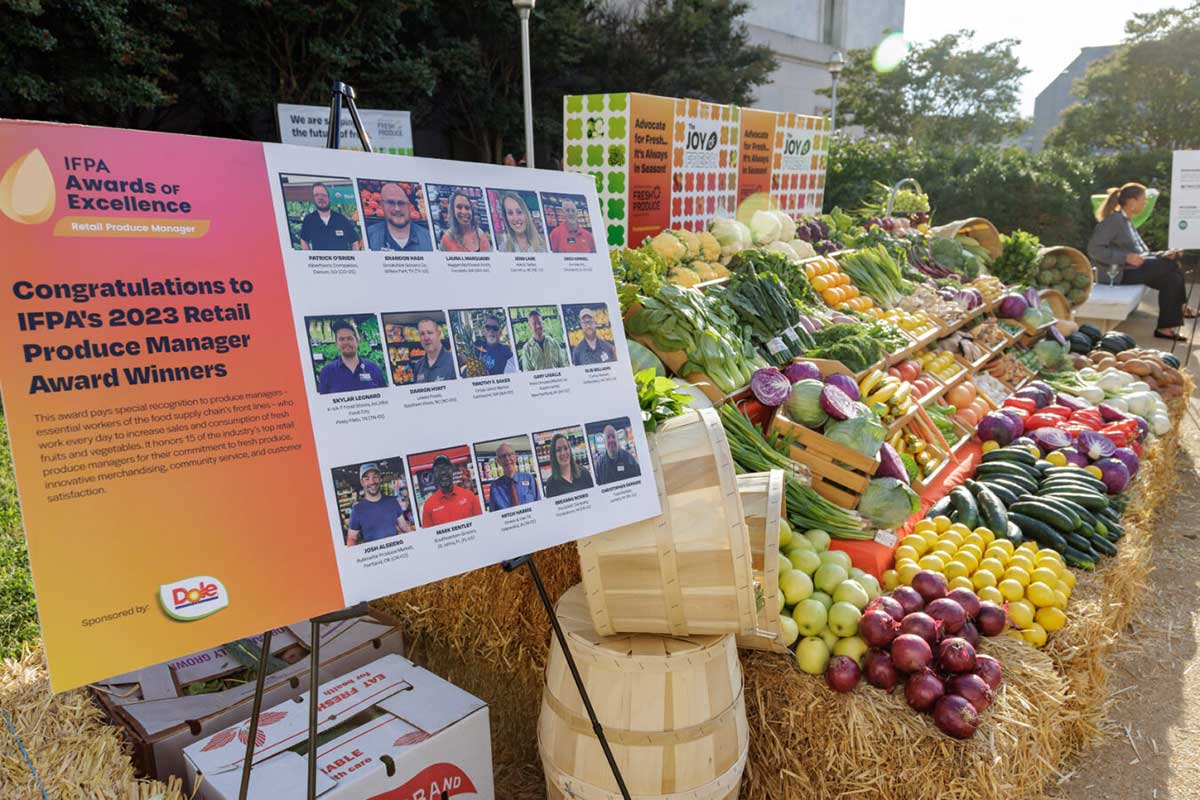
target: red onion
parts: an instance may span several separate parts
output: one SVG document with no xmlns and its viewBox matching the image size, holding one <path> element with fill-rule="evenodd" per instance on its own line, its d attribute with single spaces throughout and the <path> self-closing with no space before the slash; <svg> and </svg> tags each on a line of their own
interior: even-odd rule
<svg viewBox="0 0 1200 800">
<path fill-rule="evenodd" d="M 899 634 L 913 634 L 925 640 L 931 647 L 936 644 L 939 637 L 940 625 L 934 618 L 922 612 L 915 612 L 904 617 L 900 624 Z"/>
<path fill-rule="evenodd" d="M 958 603 L 963 609 L 968 619 L 972 620 L 978 615 L 980 608 L 980 601 L 976 594 L 972 591 L 963 587 L 958 587 L 947 592 L 947 598 L 951 599 Z"/>
<path fill-rule="evenodd" d="M 896 668 L 907 673 L 914 673 L 926 668 L 932 663 L 932 651 L 928 642 L 921 637 L 911 634 L 901 634 L 892 642 L 891 651 L 891 658 Z"/>
<path fill-rule="evenodd" d="M 905 695 L 909 706 L 918 711 L 925 712 L 930 711 L 944 694 L 945 690 L 944 684 L 932 670 L 926 668 L 917 674 L 910 676 L 905 684 Z"/>
<path fill-rule="evenodd" d="M 947 673 L 969 673 L 975 668 L 976 660 L 976 654 L 974 648 L 965 639 L 958 637 L 944 639 L 938 646 L 938 666 Z"/>
<path fill-rule="evenodd" d="M 973 673 L 955 675 L 946 683 L 946 689 L 948 693 L 961 696 L 968 700 L 978 713 L 983 713 L 991 705 L 993 698 L 992 690 L 981 677 Z"/>
<path fill-rule="evenodd" d="M 905 615 L 923 610 L 924 604 L 924 600 L 918 591 L 910 586 L 899 586 L 891 592 L 891 597 L 897 601 L 901 606 Z"/>
<path fill-rule="evenodd" d="M 978 629 L 975 624 L 971 622 L 964 623 L 962 631 L 958 634 L 975 648 L 978 649 L 981 638 Z"/>
<path fill-rule="evenodd" d="M 890 644 L 898 632 L 899 624 L 889 613 L 881 608 L 869 609 L 860 619 L 858 633 L 869 645 L 875 647 L 885 647 Z"/>
<path fill-rule="evenodd" d="M 975 673 L 982 678 L 993 691 L 998 689 L 1002 681 L 1002 667 L 1000 662 L 993 657 L 985 654 L 977 654 L 976 661 Z"/>
<path fill-rule="evenodd" d="M 889 692 L 893 691 L 898 679 L 898 674 L 891 657 L 888 652 L 878 649 L 871 649 L 865 657 L 864 674 L 866 679 L 871 685 Z"/>
<path fill-rule="evenodd" d="M 940 730 L 950 736 L 960 739 L 972 738 L 979 724 L 979 717 L 977 712 L 970 702 L 958 695 L 945 695 L 936 701 L 933 714 L 935 723 Z"/>
<path fill-rule="evenodd" d="M 967 620 L 967 616 L 962 606 L 955 601 L 947 597 L 943 597 L 928 603 L 924 613 L 941 622 L 944 632 L 951 635 L 958 634 Z"/>
<path fill-rule="evenodd" d="M 859 667 L 855 660 L 847 656 L 838 655 L 831 658 L 827 666 L 825 675 L 827 683 L 832 690 L 839 692 L 848 692 L 854 689 L 860 680 L 861 674 Z"/>
<path fill-rule="evenodd" d="M 980 632 L 986 636 L 996 636 L 1002 634 L 1008 623 L 1007 613 L 1001 606 L 991 601 L 981 601 L 980 610 L 976 618 L 976 622 Z"/>
<path fill-rule="evenodd" d="M 892 597 L 887 595 L 881 595 L 870 602 L 866 608 L 867 611 L 877 608 L 884 610 L 898 623 L 907 612 L 903 608 L 899 601 Z"/>
<path fill-rule="evenodd" d="M 945 597 L 947 593 L 948 583 L 943 575 L 931 571 L 923 570 L 915 574 L 911 585 L 921 596 L 926 604 L 934 600 Z"/>
</svg>

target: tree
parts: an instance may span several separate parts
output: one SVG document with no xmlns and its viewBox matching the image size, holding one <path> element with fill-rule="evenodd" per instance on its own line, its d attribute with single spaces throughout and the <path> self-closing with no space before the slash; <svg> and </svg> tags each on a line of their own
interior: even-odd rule
<svg viewBox="0 0 1200 800">
<path fill-rule="evenodd" d="M 1063 113 L 1062 122 L 1051 134 L 1047 144 L 1076 150 L 1187 149 L 1200 146 L 1200 65 L 1192 55 L 1200 51 L 1200 2 L 1183 9 L 1172 8 L 1150 13 L 1137 13 L 1126 24 L 1126 39 L 1122 46 L 1106 57 L 1089 66 L 1085 76 L 1074 84 L 1073 92 L 1080 100 Z"/>
<path fill-rule="evenodd" d="M 919 143 L 955 142 L 967 144 L 995 144 L 1018 134 L 1027 125 L 1018 114 L 1020 79 L 1029 71 L 1021 67 L 1013 51 L 1017 40 L 1003 39 L 972 50 L 973 31 L 964 30 L 913 48 L 903 62 L 889 73 L 875 69 L 872 50 L 852 50 L 839 87 L 838 120 L 863 127 L 870 133 L 912 139 Z M 818 92 L 830 96 L 829 88 Z"/>
</svg>

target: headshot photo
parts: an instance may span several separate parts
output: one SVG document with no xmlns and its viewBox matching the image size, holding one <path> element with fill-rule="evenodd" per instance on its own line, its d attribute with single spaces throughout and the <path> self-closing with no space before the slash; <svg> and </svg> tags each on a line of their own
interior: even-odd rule
<svg viewBox="0 0 1200 800">
<path fill-rule="evenodd" d="M 509 315 L 517 358 L 521 371 L 528 372 L 567 367 L 568 363 L 563 322 L 558 307 L 553 305 L 509 307 Z"/>
<path fill-rule="evenodd" d="M 345 544 L 349 546 L 359 545 L 414 531 L 415 527 L 414 514 L 402 457 L 395 457 L 332 468 L 332 476 L 337 506 Z"/>
<path fill-rule="evenodd" d="M 585 426 L 588 444 L 594 465 L 596 484 L 602 485 L 639 477 L 641 473 L 637 456 L 633 430 L 627 417 L 590 423 Z"/>
<path fill-rule="evenodd" d="M 434 236 L 440 250 L 447 252 L 488 252 L 494 250 L 483 191 L 479 188 L 436 184 L 427 184 L 428 201 Z"/>
<path fill-rule="evenodd" d="M 394 181 L 379 179 L 358 179 L 358 187 L 366 228 L 366 238 L 369 249 L 375 251 L 429 252 L 433 250 L 432 236 L 430 232 L 423 191 L 420 182 Z"/>
<path fill-rule="evenodd" d="M 530 253 L 547 252 L 546 235 L 537 193 L 532 191 L 488 189 L 487 196 L 496 237 L 496 250 L 501 252 Z"/>
<path fill-rule="evenodd" d="M 552 498 L 585 490 L 593 487 L 594 481 L 590 470 L 587 441 L 583 428 L 579 426 L 569 427 L 534 433 L 533 438 L 539 471 L 546 498 Z"/>
<path fill-rule="evenodd" d="M 606 305 L 602 302 L 588 304 L 569 304 L 563 306 L 563 315 L 566 328 L 572 363 L 577 366 L 611 363 L 617 360 L 611 322 Z"/>
<path fill-rule="evenodd" d="M 482 442 L 474 445 L 476 471 L 479 476 L 485 508 L 490 512 L 499 511 L 539 500 L 536 459 L 528 436 L 520 435 L 511 437 Z"/>
<path fill-rule="evenodd" d="M 319 394 L 330 394 L 371 389 L 385 388 L 388 384 L 383 371 L 384 355 L 378 320 L 374 314 L 353 314 L 341 316 L 306 317 L 305 322 Z"/>
<path fill-rule="evenodd" d="M 362 249 L 362 233 L 359 223 L 359 214 L 354 186 L 350 178 L 281 174 L 280 179 L 286 217 L 293 249 L 312 251 L 354 251 Z"/>
<path fill-rule="evenodd" d="M 450 322 L 460 377 L 471 378 L 517 372 L 517 363 L 512 349 L 505 311 L 501 308 L 450 310 Z"/>
<path fill-rule="evenodd" d="M 543 211 L 546 225 L 549 231 L 548 237 L 551 250 L 556 253 L 595 253 L 596 248 L 592 225 L 585 195 L 542 193 Z"/>
<path fill-rule="evenodd" d="M 400 386 L 454 380 L 457 376 L 451 351 L 450 336 L 445 311 L 394 312 L 382 314 L 388 361 L 393 385 Z"/>
<path fill-rule="evenodd" d="M 420 527 L 426 529 L 480 515 L 482 508 L 476 488 L 477 484 L 470 449 L 466 444 L 409 456 L 408 462 L 419 515 Z"/>
</svg>

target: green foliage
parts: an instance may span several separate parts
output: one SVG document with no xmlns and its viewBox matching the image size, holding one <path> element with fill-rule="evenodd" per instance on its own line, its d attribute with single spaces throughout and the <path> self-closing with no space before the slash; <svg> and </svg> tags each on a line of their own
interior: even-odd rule
<svg viewBox="0 0 1200 800">
<path fill-rule="evenodd" d="M 36 639 L 39 631 L 33 587 L 11 460 L 11 453 L 5 420 L 0 416 L 0 659 L 18 656 L 23 645 Z"/>
<path fill-rule="evenodd" d="M 634 376 L 640 404 L 643 424 L 647 432 L 655 432 L 660 422 L 684 413 L 692 398 L 688 394 L 676 391 L 678 384 L 672 379 L 656 375 L 653 368 L 638 371 Z"/>
<path fill-rule="evenodd" d="M 990 272 L 1008 284 L 1022 284 L 1031 282 L 1040 262 L 1039 255 L 1041 243 L 1038 237 L 1025 231 L 1017 229 L 1011 235 L 1001 234 L 1002 254 L 993 262 Z"/>
<path fill-rule="evenodd" d="M 1018 41 L 1006 38 L 973 49 L 974 31 L 963 30 L 912 49 L 905 60 L 892 72 L 881 73 L 874 68 L 871 49 L 852 51 L 839 86 L 838 120 L 866 128 L 869 133 L 913 138 L 916 142 L 997 143 L 1018 134 L 1026 125 L 1017 113 L 1021 78 L 1027 73 L 1012 50 Z M 820 94 L 830 95 L 830 90 L 820 90 Z"/>
<path fill-rule="evenodd" d="M 1051 133 L 1047 144 L 1079 150 L 1193 149 L 1200 145 L 1200 64 L 1192 55 L 1200 51 L 1200 2 L 1193 2 L 1185 8 L 1171 8 L 1149 13 L 1136 13 L 1126 24 L 1126 43 L 1110 55 L 1090 65 L 1084 77 L 1072 89 L 1080 101 L 1063 112 L 1062 123 Z"/>
</svg>

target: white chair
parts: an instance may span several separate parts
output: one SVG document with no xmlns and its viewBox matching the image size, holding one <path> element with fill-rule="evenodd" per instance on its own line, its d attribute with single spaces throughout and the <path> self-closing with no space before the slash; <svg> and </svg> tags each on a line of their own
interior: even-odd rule
<svg viewBox="0 0 1200 800">
<path fill-rule="evenodd" d="M 1102 283 L 1095 283 L 1092 287 L 1089 299 L 1074 310 L 1076 320 L 1081 323 L 1091 323 L 1106 332 L 1110 331 L 1130 316 L 1140 305 L 1148 288 L 1143 285 L 1122 285 L 1112 286 Z"/>
</svg>

